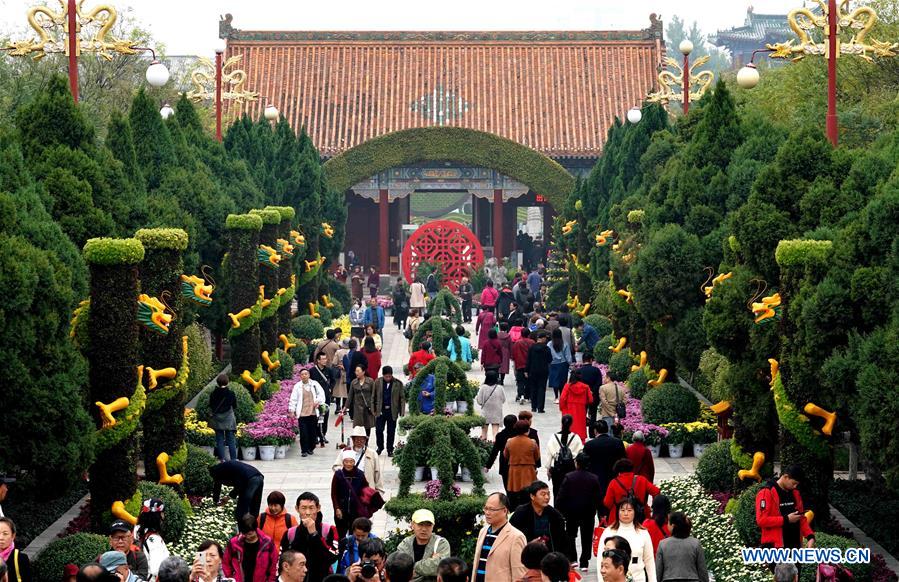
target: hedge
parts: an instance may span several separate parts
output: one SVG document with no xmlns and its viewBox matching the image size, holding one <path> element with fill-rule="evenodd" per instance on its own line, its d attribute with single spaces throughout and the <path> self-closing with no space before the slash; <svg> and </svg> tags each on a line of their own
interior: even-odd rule
<svg viewBox="0 0 899 582">
<path fill-rule="evenodd" d="M 274 210 L 280 213 L 280 220 L 293 220 L 296 214 L 296 212 L 294 208 L 290 206 L 267 206 L 262 210 Z"/>
<path fill-rule="evenodd" d="M 756 514 L 755 501 L 759 490 L 765 487 L 766 483 L 762 482 L 754 485 L 741 493 L 736 502 L 733 510 L 734 522 L 734 526 L 746 546 L 757 547 L 760 543 L 761 534 L 760 529 L 756 521 Z"/>
<path fill-rule="evenodd" d="M 132 238 L 123 239 L 101 238 L 93 238 L 86 241 L 83 250 L 83 255 L 86 262 L 94 265 L 109 266 L 140 263 L 144 257 L 144 247 L 138 239 Z"/>
<path fill-rule="evenodd" d="M 294 337 L 302 340 L 311 341 L 321 338 L 325 335 L 324 325 L 320 320 L 309 315 L 302 315 L 291 320 L 291 329 Z"/>
<path fill-rule="evenodd" d="M 822 264 L 828 260 L 832 249 L 832 242 L 825 240 L 783 240 L 778 243 L 775 252 L 775 259 L 778 265 L 782 267 L 787 266 L 801 266 L 809 263 Z"/>
<path fill-rule="evenodd" d="M 135 234 L 135 238 L 141 241 L 146 250 L 152 248 L 180 251 L 187 250 L 189 241 L 188 235 L 184 230 L 176 228 L 153 228 L 151 229 L 140 229 Z"/>
<path fill-rule="evenodd" d="M 421 127 L 391 133 L 371 139 L 328 160 L 323 167 L 330 188 L 340 192 L 348 190 L 355 184 L 389 168 L 434 160 L 459 162 L 493 169 L 526 184 L 529 188 L 547 197 L 555 207 L 560 208 L 575 185 L 575 179 L 560 165 L 541 153 L 508 139 L 484 132 L 460 127 Z"/>
<path fill-rule="evenodd" d="M 731 441 L 729 439 L 714 443 L 708 446 L 696 465 L 696 476 L 703 488 L 711 492 L 728 492 L 733 490 L 734 482 L 739 468 L 731 457 L 730 445 Z"/>
<path fill-rule="evenodd" d="M 250 214 L 259 216 L 262 220 L 262 224 L 264 225 L 268 224 L 273 225 L 279 224 L 282 219 L 281 214 L 278 210 L 265 208 L 267 209 L 256 209 L 250 210 Z"/>
<path fill-rule="evenodd" d="M 700 412 L 700 403 L 694 394 L 688 389 L 678 384 L 669 382 L 648 391 L 642 400 L 642 408 L 643 418 L 645 422 L 659 425 L 671 422 L 677 422 L 686 423 L 695 421 L 698 417 Z"/>
<path fill-rule="evenodd" d="M 227 229 L 235 229 L 257 231 L 261 230 L 263 223 L 262 219 L 260 216 L 253 214 L 244 214 L 240 215 L 234 214 L 229 214 L 226 219 L 226 223 L 225 224 Z"/>
<path fill-rule="evenodd" d="M 38 582 L 56 582 L 61 579 L 64 566 L 71 563 L 80 565 L 95 561 L 98 556 L 109 549 L 108 537 L 102 535 L 87 533 L 76 533 L 53 541 L 43 549 L 37 557 L 33 565 L 33 577 Z"/>
</svg>

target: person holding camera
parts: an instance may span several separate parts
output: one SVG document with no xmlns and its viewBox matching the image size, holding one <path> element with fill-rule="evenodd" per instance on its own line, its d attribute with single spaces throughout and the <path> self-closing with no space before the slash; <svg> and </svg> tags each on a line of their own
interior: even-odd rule
<svg viewBox="0 0 899 582">
<path fill-rule="evenodd" d="M 451 556 L 451 548 L 448 541 L 443 537 L 433 533 L 435 522 L 434 514 L 429 509 L 419 509 L 413 513 L 411 518 L 413 535 L 407 537 L 401 541 L 397 548 L 397 552 L 409 555 L 413 558 L 414 566 L 414 575 L 411 582 L 436 582 L 438 565 L 442 559 Z"/>
<path fill-rule="evenodd" d="M 360 560 L 353 564 L 347 569 L 346 574 L 351 582 L 386 582 L 386 550 L 382 540 L 377 538 L 367 540 L 360 544 L 359 550 L 361 556 Z"/>
</svg>

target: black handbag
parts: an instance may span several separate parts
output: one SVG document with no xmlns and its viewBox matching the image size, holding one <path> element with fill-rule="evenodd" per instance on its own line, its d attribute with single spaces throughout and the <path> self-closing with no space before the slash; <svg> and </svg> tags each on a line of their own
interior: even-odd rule
<svg viewBox="0 0 899 582">
<path fill-rule="evenodd" d="M 615 405 L 616 416 L 620 419 L 625 419 L 627 415 L 626 403 L 622 403 L 620 400 L 620 392 L 616 382 L 616 407 Z"/>
</svg>

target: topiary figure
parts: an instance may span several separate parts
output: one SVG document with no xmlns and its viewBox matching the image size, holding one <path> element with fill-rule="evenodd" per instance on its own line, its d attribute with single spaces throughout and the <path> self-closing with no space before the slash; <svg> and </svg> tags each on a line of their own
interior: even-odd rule
<svg viewBox="0 0 899 582">
<path fill-rule="evenodd" d="M 464 387 L 468 387 L 468 381 L 464 371 L 454 362 L 450 361 L 447 357 L 443 356 L 434 359 L 418 371 L 413 381 L 409 382 L 406 387 L 407 401 L 410 415 L 420 414 L 418 399 L 422 384 L 429 374 L 435 374 L 435 396 L 434 411 L 444 411 L 447 400 L 447 385 L 452 384 L 457 384 Z M 464 394 L 456 395 L 456 400 L 464 400 L 468 403 L 467 415 L 474 415 L 473 399 L 474 395 L 471 390 L 466 390 Z"/>
<path fill-rule="evenodd" d="M 317 308 L 317 312 L 319 315 L 319 319 L 324 327 L 330 326 L 333 320 L 332 311 L 328 308 L 324 306 L 320 305 Z"/>
<path fill-rule="evenodd" d="M 295 364 L 295 360 L 290 354 L 279 348 L 277 351 L 278 360 L 281 365 L 272 373 L 275 375 L 275 379 L 280 380 L 289 379 L 292 377 Z"/>
<path fill-rule="evenodd" d="M 688 389 L 676 383 L 665 383 L 660 386 L 647 392 L 642 400 L 642 410 L 644 422 L 661 425 L 665 423 L 676 422 L 686 423 L 695 421 L 699 416 L 700 404 L 695 395 Z"/>
<path fill-rule="evenodd" d="M 412 351 L 419 350 L 421 342 L 425 340 L 428 333 L 431 335 L 431 343 L 435 354 L 439 356 L 447 356 L 449 341 L 455 341 L 454 349 L 456 354 L 461 354 L 461 345 L 458 341 L 458 337 L 453 323 L 440 317 L 428 317 L 417 329 L 412 339 Z"/>
<path fill-rule="evenodd" d="M 730 449 L 731 440 L 729 439 L 709 445 L 697 464 L 696 472 L 697 478 L 705 490 L 712 491 L 728 492 L 733 490 L 737 472 L 740 468 L 733 461 Z"/>
<path fill-rule="evenodd" d="M 446 316 L 453 322 L 457 324 L 462 324 L 462 312 L 460 303 L 452 293 L 446 288 L 442 288 L 438 293 L 433 300 L 428 303 L 427 310 L 429 317 L 437 317 Z"/>
</svg>

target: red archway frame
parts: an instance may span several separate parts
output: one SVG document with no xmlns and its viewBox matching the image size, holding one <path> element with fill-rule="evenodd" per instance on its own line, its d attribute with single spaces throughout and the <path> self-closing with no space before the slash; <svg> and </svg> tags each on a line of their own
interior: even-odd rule
<svg viewBox="0 0 899 582">
<path fill-rule="evenodd" d="M 407 282 L 411 284 L 414 280 L 413 276 L 418 265 L 423 261 L 441 264 L 444 277 L 444 285 L 454 292 L 463 276 L 469 276 L 483 265 L 484 259 L 482 246 L 472 231 L 464 225 L 453 221 L 442 220 L 429 222 L 419 227 L 406 242 L 403 251 L 402 269 Z"/>
</svg>

